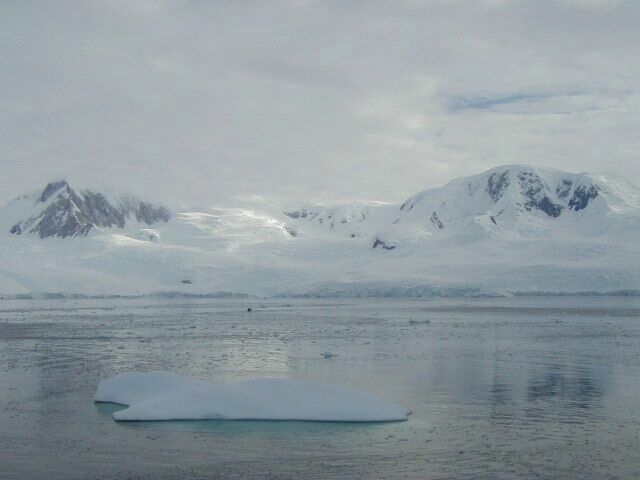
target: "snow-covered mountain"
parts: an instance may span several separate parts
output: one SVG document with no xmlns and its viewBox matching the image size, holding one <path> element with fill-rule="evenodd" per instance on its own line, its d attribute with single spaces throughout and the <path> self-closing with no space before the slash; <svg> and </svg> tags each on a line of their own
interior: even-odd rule
<svg viewBox="0 0 640 480">
<path fill-rule="evenodd" d="M 377 228 L 383 236 L 402 237 L 412 234 L 418 238 L 431 236 L 540 237 L 551 234 L 598 235 L 616 230 L 637 226 L 640 209 L 640 190 L 630 182 L 613 176 L 572 174 L 556 170 L 540 169 L 519 165 L 510 165 L 495 168 L 478 175 L 455 179 L 443 187 L 422 191 L 398 205 L 374 206 L 347 205 L 340 207 L 307 207 L 286 212 L 289 217 L 297 221 L 305 220 L 311 225 L 352 234 L 374 234 Z M 381 245 L 378 238 L 374 238 L 372 242 Z"/>
<path fill-rule="evenodd" d="M 144 294 L 161 291 L 199 294 L 228 291 L 257 294 L 380 295 L 437 295 L 640 290 L 640 190 L 629 181 L 610 175 L 577 174 L 510 164 L 477 175 L 454 180 L 442 187 L 423 191 L 399 204 L 352 204 L 332 206 L 301 204 L 285 208 L 259 203 L 230 207 L 209 207 L 183 211 L 140 200 L 131 195 L 112 195 L 74 188 L 65 181 L 52 182 L 42 190 L 15 200 L 0 210 L 0 292 L 6 295 L 51 292 L 94 294 Z"/>
<path fill-rule="evenodd" d="M 77 191 L 64 180 L 48 183 L 43 191 L 25 195 L 8 204 L 2 213 L 2 219 L 9 219 L 11 224 L 10 234 L 20 235 L 24 233 L 36 234 L 41 238 L 56 236 L 62 238 L 68 237 L 85 236 L 92 230 L 102 227 L 115 227 L 124 228 L 130 217 L 134 217 L 137 222 L 151 225 L 157 222 L 167 222 L 170 218 L 169 210 L 162 206 L 155 206 L 148 202 L 142 201 L 131 195 L 111 199 L 105 194 L 88 190 Z"/>
</svg>

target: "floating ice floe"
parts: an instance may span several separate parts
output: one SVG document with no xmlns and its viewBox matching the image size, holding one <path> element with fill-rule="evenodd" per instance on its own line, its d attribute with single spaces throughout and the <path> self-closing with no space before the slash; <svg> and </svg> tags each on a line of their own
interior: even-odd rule
<svg viewBox="0 0 640 480">
<path fill-rule="evenodd" d="M 128 405 L 129 408 L 115 412 L 113 418 L 119 421 L 184 420 L 209 419 L 242 420 L 285 420 L 362 422 L 369 421 L 392 421 L 405 420 L 410 412 L 402 407 L 365 392 L 334 385 L 289 379 L 263 378 L 225 384 L 213 384 L 166 372 L 129 372 L 101 381 L 96 390 L 95 401 Z"/>
</svg>

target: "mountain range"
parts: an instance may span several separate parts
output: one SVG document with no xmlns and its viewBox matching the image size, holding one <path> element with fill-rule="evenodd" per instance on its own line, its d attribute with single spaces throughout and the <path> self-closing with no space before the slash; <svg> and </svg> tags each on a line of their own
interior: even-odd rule
<svg viewBox="0 0 640 480">
<path fill-rule="evenodd" d="M 41 190 L 19 197 L 0 210 L 0 292 L 3 296 L 56 294 L 63 295 L 143 295 L 155 293 L 185 295 L 214 295 L 226 292 L 261 295 L 348 296 L 359 295 L 392 296 L 550 294 L 635 292 L 640 289 L 640 190 L 633 183 L 613 175 L 576 174 L 521 165 L 500 166 L 478 175 L 455 179 L 442 187 L 425 190 L 398 204 L 369 203 L 326 206 L 304 203 L 280 208 L 257 202 L 235 206 L 175 209 L 128 194 L 118 195 L 77 188 L 64 180 L 51 181 Z"/>
</svg>

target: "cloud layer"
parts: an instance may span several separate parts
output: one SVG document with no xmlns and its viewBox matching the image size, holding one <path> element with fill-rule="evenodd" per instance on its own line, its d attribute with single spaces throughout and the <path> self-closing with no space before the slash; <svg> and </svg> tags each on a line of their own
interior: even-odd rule
<svg viewBox="0 0 640 480">
<path fill-rule="evenodd" d="M 504 163 L 526 163 L 578 171 L 612 171 L 640 181 L 640 4 L 636 1 L 500 1 L 303 1 L 182 1 L 174 0 L 25 2 L 0 3 L 0 165 L 0 202 L 34 189 L 52 177 L 64 175 L 84 185 L 108 185 L 175 202 L 218 202 L 255 194 L 278 203 L 307 199 L 325 202 L 353 200 L 399 201 L 418 190 Z"/>
</svg>

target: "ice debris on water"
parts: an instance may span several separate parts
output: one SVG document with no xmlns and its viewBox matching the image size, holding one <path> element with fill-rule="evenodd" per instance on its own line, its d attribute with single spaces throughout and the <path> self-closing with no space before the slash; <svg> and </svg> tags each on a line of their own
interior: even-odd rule
<svg viewBox="0 0 640 480">
<path fill-rule="evenodd" d="M 391 421 L 406 420 L 409 413 L 405 408 L 386 401 L 369 393 L 336 385 L 282 378 L 258 378 L 233 383 L 215 384 L 167 372 L 126 372 L 100 382 L 95 393 L 95 402 L 111 402 L 129 406 L 125 409 L 114 412 L 113 417 L 117 421 L 214 419 L 225 420 L 295 420 L 318 421 Z"/>
</svg>

